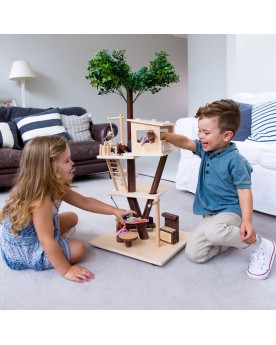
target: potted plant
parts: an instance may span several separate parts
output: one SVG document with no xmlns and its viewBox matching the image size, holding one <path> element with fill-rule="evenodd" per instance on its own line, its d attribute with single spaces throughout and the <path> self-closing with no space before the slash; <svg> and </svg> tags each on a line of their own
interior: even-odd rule
<svg viewBox="0 0 276 345">
<path fill-rule="evenodd" d="M 168 87 L 171 83 L 175 83 L 179 82 L 179 77 L 175 72 L 174 65 L 167 60 L 168 54 L 163 51 L 155 53 L 155 59 L 150 62 L 150 67 L 143 67 L 136 72 L 132 72 L 130 66 L 126 63 L 125 50 L 113 51 L 111 53 L 105 49 L 96 53 L 94 57 L 89 61 L 89 65 L 87 69 L 88 73 L 86 77 L 90 82 L 91 86 L 95 87 L 99 90 L 98 94 L 101 95 L 112 93 L 117 94 L 123 98 L 127 104 L 127 119 L 133 119 L 133 104 L 141 94 L 148 91 L 154 94 L 158 92 L 164 87 Z M 130 127 L 128 122 L 128 140 L 131 140 Z"/>
</svg>

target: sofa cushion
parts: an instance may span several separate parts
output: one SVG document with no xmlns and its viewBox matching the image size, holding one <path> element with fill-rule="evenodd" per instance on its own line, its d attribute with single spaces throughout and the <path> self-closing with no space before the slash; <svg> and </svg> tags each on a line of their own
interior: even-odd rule
<svg viewBox="0 0 276 345">
<path fill-rule="evenodd" d="M 39 108 L 33 108 L 13 107 L 7 107 L 9 108 L 4 107 L 0 107 L 0 117 L 3 122 L 13 121 L 12 120 L 13 118 L 31 115 L 35 114 L 52 109 L 54 108 L 43 109 Z"/>
<path fill-rule="evenodd" d="M 12 122 L 0 122 L 0 145 L 1 149 L 3 147 L 16 149 L 20 149 L 18 142 L 17 135 L 17 129 L 16 125 Z"/>
<path fill-rule="evenodd" d="M 233 140 L 238 141 L 243 141 L 247 139 L 250 135 L 251 134 L 252 112 L 252 105 L 244 103 L 238 103 L 240 109 L 241 115 L 241 123 L 239 128 Z"/>
<path fill-rule="evenodd" d="M 14 168 L 18 168 L 21 156 L 22 150 L 16 150 L 9 148 L 1 148 L 0 161 L 0 170 L 3 169 Z"/>
<path fill-rule="evenodd" d="M 276 101 L 272 101 L 256 105 L 253 105 L 252 110 L 252 118 L 251 135 L 247 138 L 250 140 L 260 142 L 269 142 L 276 141 Z"/>
<path fill-rule="evenodd" d="M 269 92 L 255 93 L 245 92 L 241 92 L 237 93 L 232 96 L 232 99 L 238 102 L 245 103 L 253 105 L 255 104 L 259 104 L 275 100 L 276 98 L 276 92 L 274 91 L 267 91 Z"/>
<path fill-rule="evenodd" d="M 70 141 L 71 158 L 73 162 L 81 161 L 85 161 L 93 159 L 97 159 L 96 158 L 99 153 L 99 143 L 94 141 L 88 141 L 76 142 L 72 141 L 71 143 Z"/>
<path fill-rule="evenodd" d="M 259 157 L 259 164 L 263 167 L 267 169 L 276 170 L 276 142 L 275 144 L 269 143 L 271 144 L 267 144 L 261 149 Z"/>
<path fill-rule="evenodd" d="M 62 136 L 69 140 L 70 138 L 63 125 L 61 120 L 61 116 L 58 111 L 58 108 L 40 113 L 25 117 L 14 118 L 13 120 L 16 124 L 22 138 L 24 145 L 31 139 L 35 137 L 49 135 L 57 135 Z"/>
<path fill-rule="evenodd" d="M 268 144 L 267 143 L 263 143 L 247 140 L 243 141 L 234 141 L 241 155 L 245 157 L 249 162 L 252 165 L 259 164 L 259 160 L 261 151 L 263 147 L 264 147 Z"/>
<path fill-rule="evenodd" d="M 91 114 L 87 113 L 85 114 L 80 116 L 74 115 L 69 116 L 67 115 L 61 115 L 62 122 L 66 130 L 70 136 L 73 141 L 92 141 L 93 139 L 91 135 L 90 128 L 91 118 Z"/>
<path fill-rule="evenodd" d="M 83 114 L 87 113 L 86 109 L 81 107 L 69 107 L 65 108 L 59 108 L 59 113 L 65 115 L 71 116 L 73 115 L 78 116 L 85 115 Z"/>
<path fill-rule="evenodd" d="M 45 109 L 46 108 L 36 108 L 14 107 L 0 107 L 0 117 L 3 122 L 7 122 L 12 120 L 14 118 L 37 114 L 46 111 L 53 109 L 53 107 Z M 70 116 L 71 115 L 75 115 L 80 116 L 86 113 L 87 112 L 85 108 L 79 107 L 69 107 L 65 108 L 59 108 L 59 113 L 62 114 Z"/>
</svg>

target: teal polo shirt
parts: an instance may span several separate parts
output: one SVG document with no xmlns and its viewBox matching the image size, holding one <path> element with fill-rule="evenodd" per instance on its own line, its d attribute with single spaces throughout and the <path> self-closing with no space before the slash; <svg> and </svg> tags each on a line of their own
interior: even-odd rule
<svg viewBox="0 0 276 345">
<path fill-rule="evenodd" d="M 201 162 L 198 179 L 198 183 L 193 206 L 194 213 L 199 215 L 216 214 L 224 212 L 229 212 L 237 214 L 241 216 L 241 210 L 238 196 L 237 189 L 251 189 L 251 174 L 253 170 L 249 163 L 239 152 L 235 143 L 231 142 L 229 146 L 224 149 L 214 152 L 205 152 L 202 148 L 202 143 L 196 138 L 196 150 L 195 154 L 201 157 Z"/>
</svg>

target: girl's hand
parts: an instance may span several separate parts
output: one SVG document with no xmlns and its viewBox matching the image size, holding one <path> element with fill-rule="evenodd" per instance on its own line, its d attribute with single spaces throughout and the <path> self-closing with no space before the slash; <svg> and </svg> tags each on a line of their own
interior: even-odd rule
<svg viewBox="0 0 276 345">
<path fill-rule="evenodd" d="M 131 215 L 133 214 L 137 214 L 137 212 L 132 210 L 116 209 L 116 211 L 114 213 L 120 223 L 124 224 L 126 223 L 124 219 L 123 220 L 123 216 Z"/>
<path fill-rule="evenodd" d="M 90 282 L 91 279 L 94 279 L 94 274 L 84 267 L 74 265 L 65 273 L 64 278 L 68 280 L 77 282 L 79 283 Z"/>
</svg>

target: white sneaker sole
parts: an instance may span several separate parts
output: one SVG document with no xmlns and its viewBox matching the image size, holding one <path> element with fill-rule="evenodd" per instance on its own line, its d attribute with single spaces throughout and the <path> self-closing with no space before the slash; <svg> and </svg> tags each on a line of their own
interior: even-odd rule
<svg viewBox="0 0 276 345">
<path fill-rule="evenodd" d="M 276 253 L 275 243 L 271 241 L 271 242 L 273 246 L 273 251 L 271 256 L 268 270 L 265 273 L 261 274 L 253 274 L 247 270 L 246 269 L 246 274 L 250 277 L 254 279 L 260 280 L 264 280 L 265 279 L 269 276 L 271 269 L 272 268 Z"/>
</svg>

